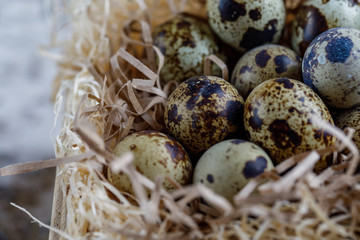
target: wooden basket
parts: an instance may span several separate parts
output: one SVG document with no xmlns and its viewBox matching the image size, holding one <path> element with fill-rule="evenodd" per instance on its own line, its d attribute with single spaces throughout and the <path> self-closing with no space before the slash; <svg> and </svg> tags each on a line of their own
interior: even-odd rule
<svg viewBox="0 0 360 240">
<path fill-rule="evenodd" d="M 276 172 L 270 172 L 250 182 L 235 198 L 235 206 L 203 186 L 193 185 L 169 194 L 160 189 L 161 179 L 154 183 L 141 177 L 129 164 L 126 168 L 131 179 L 139 185 L 135 200 L 131 197 L 118 192 L 102 177 L 103 165 L 113 166 L 127 161 L 131 162 L 131 158 L 116 158 L 107 150 L 112 149 L 117 142 L 131 132 L 149 128 L 160 129 L 159 117 L 163 110 L 162 105 L 171 86 L 166 87 L 159 92 L 156 88 L 157 69 L 150 66 L 156 55 L 151 43 L 150 29 L 180 12 L 185 11 L 205 17 L 203 0 L 176 1 L 156 0 L 107 0 L 71 2 L 65 8 L 73 26 L 73 38 L 63 45 L 64 54 L 59 63 L 59 73 L 55 82 L 56 90 L 55 108 L 59 112 L 65 112 L 63 126 L 57 139 L 56 152 L 58 158 L 71 163 L 57 166 L 51 227 L 58 229 L 57 233 L 51 230 L 49 240 L 75 237 L 101 239 L 237 239 L 350 239 L 360 237 L 360 201 L 359 175 L 353 174 L 358 160 L 352 154 L 348 162 L 315 175 L 312 170 L 318 155 L 337 151 L 347 145 L 350 150 L 354 146 L 349 139 L 351 134 L 345 133 L 331 126 L 326 126 L 341 142 L 334 148 L 305 153 L 291 158 L 276 167 Z M 152 88 L 151 95 L 141 100 L 142 85 L 149 86 L 149 81 Z M 294 9 L 300 1 L 286 1 L 288 9 Z M 149 199 L 145 193 L 144 186 L 155 189 Z M 200 198 L 205 199 L 213 208 L 202 202 Z M 104 213 L 101 203 L 110 211 Z M 263 178 L 271 179 L 263 185 Z M 255 191 L 261 184 L 260 193 Z M 289 169 L 300 161 L 295 168 Z M 277 173 L 285 173 L 282 177 Z M 127 91 L 121 92 L 122 87 Z"/>
</svg>

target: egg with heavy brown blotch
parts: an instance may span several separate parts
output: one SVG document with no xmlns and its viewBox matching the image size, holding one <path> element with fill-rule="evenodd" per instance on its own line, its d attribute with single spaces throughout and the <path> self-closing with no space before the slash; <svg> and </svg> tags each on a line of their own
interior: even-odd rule
<svg viewBox="0 0 360 240">
<path fill-rule="evenodd" d="M 199 160 L 194 169 L 193 182 L 196 183 L 201 183 L 208 187 L 218 194 L 223 196 L 232 202 L 233 197 L 252 179 L 267 171 L 273 169 L 273 164 L 270 158 L 265 151 L 253 143 L 239 139 L 229 139 L 216 144 L 206 151 Z"/>
<path fill-rule="evenodd" d="M 250 140 L 264 149 L 273 161 L 275 165 L 292 156 L 307 151 L 334 145 L 336 139 L 324 129 L 316 125 L 313 120 L 315 118 L 320 119 L 333 125 L 333 120 L 326 106 L 316 93 L 303 83 L 296 80 L 285 78 L 276 78 L 264 82 L 255 87 L 246 100 L 244 110 L 244 124 Z M 316 164 L 314 169 L 317 173 L 331 164 L 331 155 L 320 159 Z"/>
<path fill-rule="evenodd" d="M 149 130 L 145 130 L 131 134 L 118 143 L 114 150 L 114 154 L 120 157 L 127 152 L 131 152 L 134 156 L 134 165 L 139 172 L 154 182 L 157 176 L 168 176 L 177 182 L 181 185 L 185 185 L 191 182 L 192 170 L 192 163 L 187 153 L 181 145 L 176 140 L 161 132 Z M 128 177 L 125 173 L 114 173 L 108 168 L 108 175 L 107 175 L 109 182 L 121 191 L 133 193 L 132 185 Z M 165 179 L 163 186 L 166 190 L 172 190 L 176 188 L 170 181 Z"/>
<path fill-rule="evenodd" d="M 231 82 L 237 89 L 242 97 L 245 99 L 252 90 L 255 87 L 262 82 L 273 78 L 286 77 L 302 81 L 301 70 L 301 59 L 295 52 L 288 48 L 280 45 L 272 44 L 267 44 L 255 48 L 245 53 L 238 61 L 232 73 Z"/>
<path fill-rule="evenodd" d="M 303 61 L 302 68 L 304 82 L 319 94 L 319 95 L 328 106 L 341 109 L 350 108 L 360 105 L 360 30 L 352 28 L 334 28 L 324 32 L 314 39 L 306 51 Z"/>
<path fill-rule="evenodd" d="M 171 94 L 166 105 L 164 116 L 165 125 L 169 132 L 193 155 L 198 156 L 213 145 L 229 137 L 239 133 L 239 131 L 242 127 L 243 105 L 244 101 L 233 86 L 222 78 L 211 76 L 192 77 L 179 85 Z"/>
<path fill-rule="evenodd" d="M 156 27 L 152 33 L 154 45 L 158 47 L 164 56 L 164 65 L 160 73 L 160 79 L 163 85 L 164 84 L 170 81 L 174 81 L 181 82 L 191 77 L 201 75 L 203 71 L 204 62 L 206 57 L 212 54 L 216 55 L 225 61 L 224 55 L 220 53 L 220 50 L 217 44 L 215 36 L 207 22 L 205 20 L 189 15 L 178 15 L 172 19 Z M 221 69 L 216 65 L 212 63 L 212 75 L 221 76 Z"/>
<path fill-rule="evenodd" d="M 286 12 L 285 6 L 283 0 L 261 0 L 257 1 L 245 0 L 207 0 L 206 4 L 208 19 L 210 25 L 214 31 L 224 42 L 241 51 L 245 51 L 257 46 L 267 43 L 276 43 L 280 38 L 285 24 Z"/>
<path fill-rule="evenodd" d="M 356 131 L 355 132 L 352 139 L 358 148 L 360 149 L 360 107 L 358 107 L 351 109 L 342 111 L 337 114 L 334 118 L 335 124 L 336 126 L 343 130 L 348 127 L 352 128 Z"/>
<path fill-rule="evenodd" d="M 303 56 L 307 48 L 313 39 L 321 33 L 331 28 L 344 27 L 360 28 L 360 6 L 355 0 L 307 0 L 302 3 L 297 12 L 292 25 L 291 42 L 292 48 L 299 54 Z"/>
</svg>

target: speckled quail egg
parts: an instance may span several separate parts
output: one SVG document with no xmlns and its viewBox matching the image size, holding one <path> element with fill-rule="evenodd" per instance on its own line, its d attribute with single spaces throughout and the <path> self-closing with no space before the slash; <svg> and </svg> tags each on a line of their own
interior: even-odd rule
<svg viewBox="0 0 360 240">
<path fill-rule="evenodd" d="M 360 30 L 349 28 L 335 28 L 326 31 L 314 39 L 305 53 L 302 66 L 304 84 L 305 83 L 318 93 L 325 103 L 329 106 L 336 108 L 350 108 L 360 104 Z"/>
<path fill-rule="evenodd" d="M 161 132 L 149 130 L 145 130 L 131 134 L 118 143 L 114 150 L 114 155 L 121 156 L 127 152 L 132 152 L 134 156 L 134 164 L 137 170 L 145 176 L 154 181 L 158 175 L 169 176 L 180 184 L 183 185 L 190 183 L 192 172 L 192 164 L 188 155 L 184 149 L 176 140 Z M 133 193 L 132 186 L 130 181 L 126 174 L 122 173 L 114 173 L 108 168 L 108 181 L 121 191 Z M 163 186 L 167 190 L 171 190 L 175 187 L 167 180 L 165 180 Z"/>
<path fill-rule="evenodd" d="M 245 53 L 238 61 L 232 73 L 231 82 L 237 89 L 242 97 L 245 99 L 254 87 L 255 87 L 262 82 L 273 78 L 286 77 L 298 80 L 302 80 L 301 73 L 301 59 L 295 52 L 288 48 L 280 45 L 271 44 L 267 44 L 255 48 Z"/>
<path fill-rule="evenodd" d="M 353 140 L 357 147 L 360 149 L 360 107 L 356 107 L 356 108 L 351 109 L 340 112 L 334 118 L 335 125 L 341 129 L 344 129 L 348 127 L 352 128 L 356 131 L 355 132 L 353 136 Z"/>
<path fill-rule="evenodd" d="M 296 80 L 285 78 L 276 78 L 264 82 L 255 87 L 246 100 L 244 110 L 244 124 L 250 140 L 264 149 L 269 154 L 275 165 L 296 154 L 311 150 L 333 145 L 335 142 L 335 138 L 322 128 L 313 123 L 313 118 L 318 118 L 333 125 L 333 120 L 326 106 L 316 93 L 303 83 Z M 319 172 L 330 164 L 330 157 L 318 160 L 314 170 Z"/>
<path fill-rule="evenodd" d="M 273 169 L 273 163 L 265 151 L 253 143 L 238 139 L 229 139 L 216 144 L 206 151 L 199 160 L 194 169 L 193 182 L 196 183 L 202 183 L 218 194 L 223 196 L 230 201 L 232 201 L 234 195 L 240 191 L 245 186 L 249 180 L 256 177 L 266 171 Z"/>
<path fill-rule="evenodd" d="M 339 27 L 345 27 L 360 28 L 360 6 L 355 0 L 307 0 L 300 6 L 292 25 L 292 34 L 291 41 L 292 47 L 296 52 L 302 56 L 313 39 L 321 33 L 329 29 Z"/>
<path fill-rule="evenodd" d="M 222 78 L 211 76 L 200 76 L 188 79 L 177 87 L 170 96 L 166 105 L 164 116 L 165 125 L 169 132 L 194 156 L 198 156 L 211 146 L 238 133 L 242 126 L 243 106 L 244 101 L 233 86 Z"/>
<path fill-rule="evenodd" d="M 203 72 L 204 59 L 213 53 L 225 61 L 225 57 L 221 53 L 216 41 L 216 38 L 209 25 L 205 20 L 188 15 L 180 15 L 156 27 L 153 32 L 153 39 L 154 45 L 158 47 L 164 56 L 165 60 L 164 65 L 160 73 L 160 81 L 164 84 L 170 81 L 174 81 L 181 82 L 191 77 L 201 75 Z M 217 65 L 213 64 L 212 67 L 212 75 L 221 76 L 221 70 Z"/>
<path fill-rule="evenodd" d="M 286 12 L 285 6 L 283 0 L 260 0 L 256 1 L 248 0 L 207 0 L 206 3 L 208 19 L 210 25 L 214 31 L 224 42 L 241 51 L 247 50 L 266 43 L 276 43 L 280 38 L 285 24 Z"/>
</svg>

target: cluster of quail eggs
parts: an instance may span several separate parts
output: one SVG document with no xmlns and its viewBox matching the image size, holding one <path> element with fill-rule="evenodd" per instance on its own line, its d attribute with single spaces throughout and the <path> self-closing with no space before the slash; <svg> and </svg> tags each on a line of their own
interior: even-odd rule
<svg viewBox="0 0 360 240">
<path fill-rule="evenodd" d="M 355 140 L 360 144 L 359 116 L 360 112 L 360 5 L 352 0 L 306 0 L 300 5 L 293 21 L 291 39 L 281 45 L 277 44 L 282 35 L 287 15 L 284 0 L 206 0 L 207 21 L 191 15 L 179 15 L 155 28 L 153 32 L 154 45 L 159 48 L 166 60 L 159 76 L 163 86 L 172 81 L 179 84 L 170 95 L 164 109 L 164 132 L 148 131 L 133 133 L 120 142 L 113 152 L 118 156 L 130 151 L 134 154 L 136 169 L 152 180 L 158 175 L 168 176 L 179 184 L 202 183 L 231 201 L 234 196 L 250 180 L 267 171 L 291 156 L 308 151 L 334 145 L 336 140 L 317 120 L 341 127 L 354 127 L 357 131 Z M 210 76 L 203 76 L 204 60 L 211 54 L 216 55 L 230 66 L 234 65 L 229 82 L 221 78 L 221 70 L 212 64 Z M 109 169 L 108 180 L 122 191 L 132 192 L 131 182 L 124 173 L 112 173 Z M 314 172 L 319 172 L 333 164 L 333 155 L 327 155 L 320 158 L 314 167 Z M 177 187 L 170 181 L 165 181 L 164 188 L 171 190 Z M 328 108 L 343 109 L 333 118 Z M 231 56 L 225 54 L 224 47 L 230 49 Z M 233 58 L 238 55 L 236 64 L 228 61 Z"/>
</svg>

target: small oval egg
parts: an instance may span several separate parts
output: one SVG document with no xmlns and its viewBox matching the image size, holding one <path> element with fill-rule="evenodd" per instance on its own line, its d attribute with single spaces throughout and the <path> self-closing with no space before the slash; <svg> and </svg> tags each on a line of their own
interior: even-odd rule
<svg viewBox="0 0 360 240">
<path fill-rule="evenodd" d="M 351 109 L 340 112 L 334 117 L 334 121 L 336 126 L 343 130 L 348 127 L 352 128 L 356 131 L 355 132 L 352 139 L 358 148 L 360 149 L 360 107 L 356 107 L 356 108 Z"/>
<path fill-rule="evenodd" d="M 295 52 L 288 48 L 280 45 L 271 44 L 267 44 L 255 48 L 245 53 L 238 61 L 232 73 L 231 82 L 237 89 L 242 97 L 246 99 L 248 95 L 252 90 L 255 87 L 262 82 L 273 78 L 286 77 L 302 81 L 301 70 L 301 59 Z"/>
<path fill-rule="evenodd" d="M 266 171 L 273 169 L 273 163 L 265 151 L 253 143 L 238 139 L 229 139 L 216 144 L 206 151 L 201 157 L 195 167 L 194 170 L 193 183 L 202 183 L 218 194 L 223 196 L 232 202 L 234 196 L 253 178 L 254 178 Z"/>
<path fill-rule="evenodd" d="M 322 128 L 314 124 L 312 119 L 317 118 L 327 122 L 333 125 L 333 120 L 327 108 L 321 99 L 310 88 L 300 81 L 286 78 L 278 78 L 265 81 L 254 88 L 246 100 L 244 110 L 244 124 L 250 140 L 264 149 L 269 154 L 275 165 L 292 156 L 299 153 L 324 147 L 331 146 L 335 143 L 335 138 Z M 322 158 L 316 163 L 314 171 L 318 172 L 330 165 L 330 155 L 327 159 Z"/>
<path fill-rule="evenodd" d="M 283 0 L 261 0 L 257 1 L 247 0 L 207 0 L 206 5 L 209 24 L 217 35 L 226 43 L 235 48 L 241 51 L 244 51 L 266 43 L 276 43 L 280 38 L 285 24 L 286 12 L 285 6 Z"/>
<path fill-rule="evenodd" d="M 304 83 L 311 87 L 314 91 L 318 93 L 324 102 L 331 107 L 344 109 L 353 107 L 360 104 L 360 30 L 349 28 L 335 28 L 326 31 L 315 38 L 306 51 L 303 61 L 302 68 L 302 72 Z"/>
<path fill-rule="evenodd" d="M 215 36 L 210 27 L 206 21 L 189 15 L 180 15 L 156 27 L 153 32 L 153 41 L 155 46 L 157 46 L 165 57 L 164 65 L 160 73 L 160 78 L 162 85 L 170 81 L 176 81 L 179 83 L 191 77 L 201 75 L 203 71 L 204 62 L 206 57 L 212 54 L 216 55 L 220 58 L 225 61 L 225 57 L 220 52 L 220 50 L 216 42 Z M 212 75 L 221 76 L 221 69 L 216 65 L 212 63 Z"/>
<path fill-rule="evenodd" d="M 190 184 L 192 172 L 192 164 L 188 155 L 182 146 L 174 139 L 161 132 L 149 130 L 145 130 L 131 134 L 118 143 L 114 150 L 114 154 L 119 157 L 128 152 L 134 153 L 134 164 L 137 170 L 152 181 L 154 181 L 158 175 L 167 176 L 173 179 L 182 185 Z M 107 175 L 109 182 L 121 191 L 133 193 L 131 182 L 126 174 L 122 173 L 114 173 L 108 168 L 108 175 Z M 165 179 L 163 186 L 165 190 L 172 190 L 176 187 Z"/>
<path fill-rule="evenodd" d="M 233 135 L 238 133 L 241 128 L 242 124 L 243 105 L 244 101 L 233 86 L 222 78 L 211 76 L 200 76 L 188 79 L 177 87 L 170 96 L 166 105 L 164 116 L 165 125 L 169 132 L 193 155 L 198 156 L 211 146 Z"/>
<path fill-rule="evenodd" d="M 321 33 L 331 28 L 344 27 L 360 28 L 360 6 L 355 0 L 325 0 L 327 1 L 319 0 L 307 0 L 300 6 L 298 10 L 292 26 L 292 35 L 291 40 L 292 48 L 301 56 L 303 56 L 307 48 L 313 39 Z"/>
</svg>

